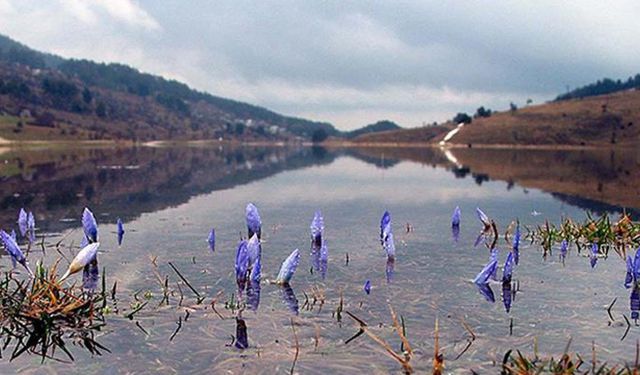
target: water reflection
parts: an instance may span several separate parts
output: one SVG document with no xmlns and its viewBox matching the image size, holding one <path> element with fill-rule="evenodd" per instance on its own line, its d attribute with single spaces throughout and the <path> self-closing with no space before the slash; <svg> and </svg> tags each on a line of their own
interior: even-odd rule
<svg viewBox="0 0 640 375">
<path fill-rule="evenodd" d="M 630 302 L 631 318 L 635 320 L 638 320 L 640 316 L 640 288 L 636 285 L 635 285 L 632 290 L 632 291 L 630 295 Z"/>
<path fill-rule="evenodd" d="M 388 257 L 386 263 L 385 272 L 387 283 L 391 283 L 393 281 L 395 266 L 395 260 L 396 259 Z"/>
<path fill-rule="evenodd" d="M 236 317 L 236 324 L 235 347 L 242 350 L 247 349 L 249 345 L 248 342 L 247 326 L 244 320 L 240 318 Z"/>
<path fill-rule="evenodd" d="M 250 280 L 250 281 L 247 285 L 247 289 L 246 293 L 247 299 L 247 307 L 253 311 L 257 311 L 259 306 L 260 300 L 261 286 L 259 281 L 254 280 Z"/>
<path fill-rule="evenodd" d="M 280 287 L 281 297 L 282 301 L 292 314 L 298 315 L 299 311 L 299 303 L 297 299 L 293 290 L 290 285 L 287 284 Z"/>
<path fill-rule="evenodd" d="M 171 148 L 133 147 L 129 148 L 100 148 L 11 150 L 0 157 L 0 177 L 3 188 L 0 194 L 0 227 L 7 227 L 15 222 L 14 214 L 22 207 L 27 207 L 43 219 L 39 226 L 46 231 L 56 231 L 61 229 L 60 220 L 67 218 L 69 208 L 89 206 L 100 212 L 128 212 L 127 221 L 145 212 L 151 212 L 186 202 L 192 196 L 230 187 L 267 177 L 288 169 L 302 168 L 309 165 L 331 163 L 337 154 L 304 148 L 265 147 L 247 148 L 211 147 L 189 147 Z"/>
<path fill-rule="evenodd" d="M 489 285 L 490 284 L 478 284 L 476 283 L 477 288 L 479 292 L 486 300 L 487 301 L 491 303 L 495 303 L 495 297 L 493 291 Z"/>
<path fill-rule="evenodd" d="M 513 293 L 515 293 L 515 289 L 512 293 L 512 286 L 511 282 L 503 282 L 502 287 L 502 294 L 503 304 L 507 313 L 509 313 L 511 309 Z"/>
</svg>

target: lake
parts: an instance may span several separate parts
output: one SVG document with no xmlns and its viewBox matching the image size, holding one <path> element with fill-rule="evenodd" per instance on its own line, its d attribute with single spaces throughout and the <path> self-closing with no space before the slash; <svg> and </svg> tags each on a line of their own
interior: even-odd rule
<svg viewBox="0 0 640 375">
<path fill-rule="evenodd" d="M 94 212 L 100 229 L 100 267 L 105 267 L 107 288 L 117 281 L 116 300 L 111 302 L 106 324 L 95 339 L 111 351 L 97 357 L 68 341 L 75 362 L 60 362 L 26 354 L 9 362 L 6 349 L 0 362 L 0 372 L 53 373 L 289 373 L 298 349 L 295 371 L 303 374 L 400 372 L 402 368 L 365 334 L 345 344 L 360 327 L 346 312 L 358 317 L 399 353 L 401 343 L 393 328 L 389 305 L 402 317 L 414 353 L 411 363 L 418 373 L 430 371 L 434 348 L 434 326 L 438 319 L 440 348 L 449 373 L 498 373 L 505 352 L 513 348 L 532 355 L 535 346 L 541 355 L 561 355 L 571 338 L 570 350 L 590 359 L 593 342 L 599 360 L 620 363 L 633 361 L 640 330 L 634 323 L 623 341 L 625 329 L 623 314 L 629 317 L 629 290 L 624 288 L 625 262 L 614 253 L 591 268 L 588 258 L 572 249 L 563 263 L 555 252 L 545 258 L 539 246 L 522 240 L 519 263 L 514 272 L 515 293 L 509 313 L 503 304 L 501 284 L 491 284 L 494 303 L 471 282 L 490 257 L 486 246 L 472 246 L 482 226 L 474 210 L 479 207 L 495 220 L 501 235 L 516 218 L 521 223 L 523 234 L 548 220 L 557 224 L 563 216 L 583 221 L 587 212 L 618 214 L 625 208 L 636 220 L 640 209 L 640 153 L 635 151 L 394 148 L 335 149 L 201 145 L 184 147 L 1 149 L 0 228 L 13 229 L 21 206 L 36 213 L 38 243 L 27 256 L 31 264 L 42 258 L 47 265 L 76 253 L 82 236 L 80 218 L 85 205 Z M 245 206 L 253 201 L 262 217 L 262 278 L 274 280 L 283 260 L 297 247 L 303 254 L 289 289 L 262 281 L 257 310 L 231 308 L 239 300 L 233 263 L 239 238 L 246 235 Z M 329 257 L 324 279 L 310 260 L 310 224 L 316 210 L 322 211 Z M 397 256 L 390 265 L 380 244 L 380 218 L 386 209 L 391 213 Z M 249 348 L 235 348 L 236 316 L 245 320 Z M 452 240 L 451 215 L 457 205 L 462 211 L 459 241 Z M 126 231 L 122 245 L 118 247 L 115 222 L 122 217 Z M 501 237 L 497 244 L 501 265 L 511 245 Z M 171 262 L 205 300 L 201 302 L 167 262 Z M 211 227 L 216 228 L 216 251 L 211 253 L 206 242 Z M 169 304 L 162 304 L 161 282 L 168 276 Z M 131 319 L 124 317 L 137 301 L 148 304 Z M 3 255 L 0 266 L 4 272 L 12 268 L 9 257 Z M 362 291 L 366 279 L 371 281 L 371 294 Z M 615 320 L 612 324 L 606 310 L 616 297 L 611 313 Z M 468 326 L 477 337 L 465 351 L 470 335 Z"/>
</svg>

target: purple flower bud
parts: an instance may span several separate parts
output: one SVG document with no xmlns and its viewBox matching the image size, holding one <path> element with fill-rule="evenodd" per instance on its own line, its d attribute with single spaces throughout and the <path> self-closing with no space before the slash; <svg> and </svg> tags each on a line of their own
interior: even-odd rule
<svg viewBox="0 0 640 375">
<path fill-rule="evenodd" d="M 510 283 L 511 282 L 514 265 L 514 253 L 510 251 L 505 261 L 505 263 L 503 267 L 503 276 L 502 280 L 503 284 L 506 283 Z"/>
<path fill-rule="evenodd" d="M 592 268 L 595 268 L 598 258 L 597 256 L 598 254 L 598 245 L 597 243 L 593 243 L 591 249 L 590 263 Z"/>
<path fill-rule="evenodd" d="M 282 265 L 276 280 L 276 283 L 281 284 L 288 285 L 295 272 L 299 263 L 300 257 L 300 253 L 298 249 L 295 249 L 285 260 Z"/>
<path fill-rule="evenodd" d="M 257 234 L 259 240 L 261 237 L 261 227 L 262 223 L 257 207 L 253 203 L 249 203 L 246 207 L 246 222 L 248 230 L 248 238 L 252 238 L 253 234 Z"/>
<path fill-rule="evenodd" d="M 489 218 L 480 208 L 476 208 L 476 213 L 478 218 L 482 223 L 485 227 L 491 225 L 490 219 Z"/>
<path fill-rule="evenodd" d="M 18 221 L 19 230 L 22 237 L 23 236 L 24 237 L 27 231 L 28 226 L 27 221 L 28 221 L 28 217 L 27 213 L 24 209 L 23 207 L 19 212 Z"/>
<path fill-rule="evenodd" d="M 33 244 L 36 240 L 35 235 L 35 220 L 34 216 L 32 212 L 29 212 L 27 216 L 27 230 L 28 238 L 29 242 Z"/>
<path fill-rule="evenodd" d="M 85 207 L 82 217 L 82 221 L 83 229 L 87 244 L 90 243 L 98 242 L 98 232 L 97 223 L 95 218 L 93 214 L 89 209 Z"/>
<path fill-rule="evenodd" d="M 123 237 L 125 232 L 122 220 L 119 218 L 117 218 L 117 233 L 118 245 L 120 246 L 122 243 Z"/>
<path fill-rule="evenodd" d="M 479 284 L 487 284 L 492 276 L 496 273 L 498 265 L 496 260 L 494 259 L 489 261 L 473 281 L 474 283 Z"/>
<path fill-rule="evenodd" d="M 239 242 L 236 252 L 235 264 L 236 278 L 239 286 L 243 289 L 244 283 L 246 282 L 247 274 L 249 263 L 249 256 L 247 248 L 247 241 L 243 240 Z"/>
<path fill-rule="evenodd" d="M 519 221 L 518 221 L 516 225 L 515 233 L 514 234 L 512 250 L 513 250 L 513 258 L 516 266 L 519 262 L 519 244 L 521 235 Z"/>
<path fill-rule="evenodd" d="M 33 274 L 29 267 L 26 259 L 15 239 L 4 231 L 0 229 L 0 238 L 3 242 L 5 247 L 6 252 L 10 255 L 14 269 L 17 265 L 17 263 L 21 264 L 28 271 L 30 275 L 34 275 Z"/>
<path fill-rule="evenodd" d="M 365 282 L 364 286 L 364 290 L 367 295 L 369 295 L 371 291 L 371 283 L 369 279 L 368 278 Z"/>
<path fill-rule="evenodd" d="M 380 240 L 382 245 L 384 245 L 385 240 L 387 237 L 391 232 L 391 217 L 389 212 L 385 211 L 381 219 L 380 230 Z"/>
<path fill-rule="evenodd" d="M 624 284 L 626 288 L 630 288 L 634 280 L 634 267 L 633 260 L 630 255 L 628 255 L 626 261 L 626 273 L 625 280 Z"/>
<path fill-rule="evenodd" d="M 460 223 L 461 216 L 461 212 L 459 206 L 456 206 L 452 215 L 452 227 L 459 227 Z"/>
<path fill-rule="evenodd" d="M 310 226 L 311 231 L 312 251 L 315 249 L 319 249 L 322 245 L 322 243 L 324 232 L 324 223 L 323 218 L 320 211 L 316 211 L 316 212 Z"/>
<path fill-rule="evenodd" d="M 261 278 L 261 246 L 260 241 L 255 233 L 249 240 L 247 244 L 247 249 L 249 257 L 249 267 L 251 270 L 250 275 L 250 279 L 253 281 L 259 282 Z"/>
</svg>

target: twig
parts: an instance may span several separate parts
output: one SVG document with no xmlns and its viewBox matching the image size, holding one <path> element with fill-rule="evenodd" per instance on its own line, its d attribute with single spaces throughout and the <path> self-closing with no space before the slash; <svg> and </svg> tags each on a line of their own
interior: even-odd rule
<svg viewBox="0 0 640 375">
<path fill-rule="evenodd" d="M 204 298 L 200 295 L 197 291 L 188 281 L 178 270 L 171 262 L 167 262 L 175 272 L 192 291 L 197 297 L 198 302 L 196 303 L 200 304 Z"/>
<path fill-rule="evenodd" d="M 290 318 L 291 322 L 291 325 L 295 341 L 295 354 L 294 358 L 290 372 L 291 375 L 295 374 L 294 373 L 295 366 L 298 359 L 299 353 L 299 343 L 297 335 L 295 329 L 293 318 Z"/>
</svg>

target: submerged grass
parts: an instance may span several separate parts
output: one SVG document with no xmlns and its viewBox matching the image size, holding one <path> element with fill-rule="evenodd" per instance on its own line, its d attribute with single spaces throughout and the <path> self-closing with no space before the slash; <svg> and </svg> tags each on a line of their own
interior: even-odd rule
<svg viewBox="0 0 640 375">
<path fill-rule="evenodd" d="M 533 229 L 530 229 L 526 237 L 532 242 L 541 246 L 545 255 L 551 254 L 553 247 L 558 245 L 563 241 L 574 244 L 579 251 L 589 247 L 593 244 L 597 244 L 599 254 L 607 256 L 611 249 L 623 257 L 629 248 L 636 248 L 640 246 L 640 222 L 633 222 L 628 214 L 622 213 L 618 220 L 612 221 L 607 213 L 595 219 L 588 212 L 584 222 L 578 222 L 568 218 L 563 219 L 558 226 L 546 220 L 544 225 L 540 225 Z"/>
<path fill-rule="evenodd" d="M 13 349 L 10 355 L 10 361 L 26 352 L 40 355 L 43 361 L 49 359 L 64 360 L 55 355 L 57 349 L 63 352 L 70 361 L 74 359 L 64 341 L 71 341 L 76 345 L 86 348 L 91 354 L 97 355 L 109 350 L 95 340 L 95 334 L 104 324 L 104 317 L 103 313 L 106 303 L 104 287 L 101 293 L 87 293 L 77 286 L 64 287 L 56 281 L 56 264 L 48 270 L 38 264 L 34 278 L 27 280 L 19 280 L 13 272 L 5 273 L 0 283 L 0 321 L 2 328 L 0 332 L 1 350 Z"/>
</svg>

